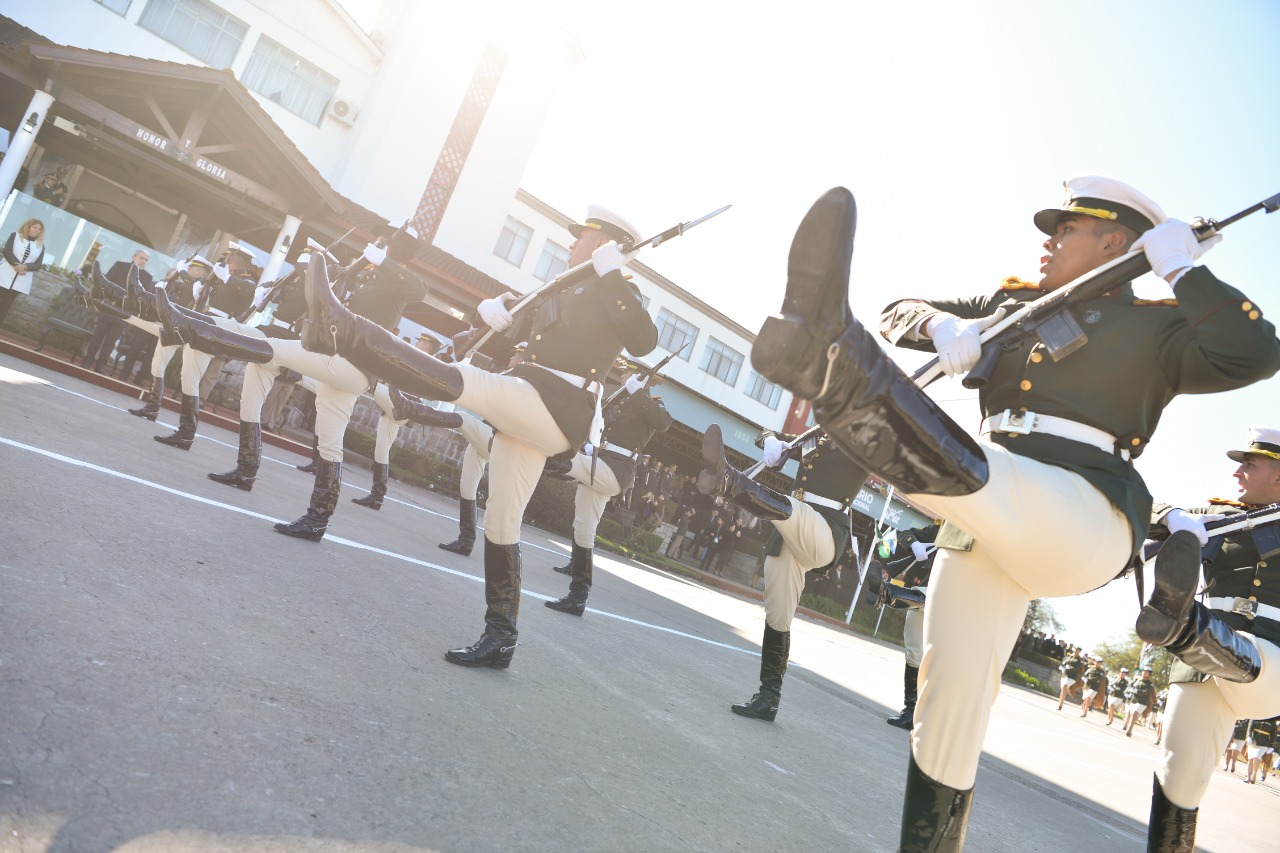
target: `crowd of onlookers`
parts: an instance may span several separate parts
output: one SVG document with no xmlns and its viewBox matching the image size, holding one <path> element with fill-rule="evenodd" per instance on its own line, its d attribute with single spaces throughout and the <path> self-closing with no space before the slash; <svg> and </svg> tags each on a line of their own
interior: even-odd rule
<svg viewBox="0 0 1280 853">
<path fill-rule="evenodd" d="M 1014 658 L 1025 652 L 1031 652 L 1058 662 L 1064 661 L 1069 651 L 1078 648 L 1063 640 L 1042 631 L 1035 631 L 1024 628 L 1015 647 Z"/>
</svg>

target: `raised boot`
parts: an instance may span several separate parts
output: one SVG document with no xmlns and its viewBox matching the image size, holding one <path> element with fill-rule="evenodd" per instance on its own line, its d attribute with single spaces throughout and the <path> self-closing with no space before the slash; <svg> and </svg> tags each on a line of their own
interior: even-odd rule
<svg viewBox="0 0 1280 853">
<path fill-rule="evenodd" d="M 962 790 L 951 788 L 928 777 L 918 766 L 912 752 L 910 756 L 902 819 L 899 853 L 959 853 L 963 847 L 973 795 L 973 788 Z"/>
<path fill-rule="evenodd" d="M 884 587 L 884 595 L 886 606 L 908 610 L 922 608 L 926 600 L 926 594 L 917 589 L 904 587 L 888 582 Z"/>
<path fill-rule="evenodd" d="M 317 469 L 317 464 L 319 460 L 318 445 L 318 436 L 313 435 L 311 446 L 311 459 L 308 464 L 294 466 L 299 470 L 305 473 L 311 474 L 315 474 Z"/>
<path fill-rule="evenodd" d="M 158 316 L 152 294 L 146 291 L 141 284 L 138 268 L 132 264 L 127 274 L 127 282 L 125 302 L 123 307 L 132 314 L 150 322 L 158 322 Z"/>
<path fill-rule="evenodd" d="M 766 623 L 762 644 L 760 675 L 760 689 L 748 702 L 731 705 L 731 711 L 738 715 L 770 722 L 774 721 L 779 707 L 782 683 L 789 657 L 789 647 L 790 633 L 775 630 Z"/>
<path fill-rule="evenodd" d="M 371 491 L 368 495 L 362 498 L 353 498 L 352 502 L 358 505 L 375 510 L 379 510 L 386 494 L 389 469 L 389 465 L 385 463 L 373 463 L 372 472 L 373 479 Z"/>
<path fill-rule="evenodd" d="M 175 337 L 184 344 L 200 352 L 229 359 L 264 364 L 271 361 L 274 356 L 274 350 L 266 339 L 252 337 L 219 327 L 211 322 L 198 321 L 175 309 L 169 301 L 163 288 L 157 288 L 154 301 L 162 328 L 171 338 Z"/>
<path fill-rule="evenodd" d="M 462 426 L 462 416 L 454 412 L 444 412 L 407 397 L 397 389 L 389 386 L 388 395 L 392 403 L 392 418 L 398 421 L 409 421 L 430 427 L 456 429 Z"/>
<path fill-rule="evenodd" d="M 1189 666 L 1206 675 L 1237 683 L 1250 683 L 1260 675 L 1261 661 L 1257 646 L 1244 635 L 1237 632 L 1211 610 L 1199 602 L 1193 602 L 1185 626 L 1175 640 L 1166 646 L 1169 652 Z"/>
<path fill-rule="evenodd" d="M 207 475 L 211 480 L 247 491 L 252 490 L 261 461 L 261 424 L 241 421 L 240 426 L 239 443 L 236 469 L 223 473 L 211 473 Z"/>
<path fill-rule="evenodd" d="M 574 543 L 572 547 L 572 554 L 569 566 L 571 579 L 568 595 L 561 599 L 544 603 L 548 608 L 580 617 L 585 612 L 586 604 L 592 583 L 593 561 L 593 549 L 582 547 Z"/>
<path fill-rule="evenodd" d="M 904 667 L 904 707 L 897 715 L 886 719 L 887 724 L 910 731 L 913 726 L 914 711 L 918 696 L 918 677 L 919 669 L 907 663 Z"/>
<path fill-rule="evenodd" d="M 450 552 L 467 556 L 471 555 L 476 539 L 476 503 L 474 499 L 459 498 L 459 537 L 452 542 L 439 544 L 439 548 Z"/>
<path fill-rule="evenodd" d="M 509 666 L 517 643 L 517 623 L 520 601 L 521 562 L 519 544 L 503 545 L 494 544 L 486 539 L 484 546 L 485 569 L 486 627 L 480 639 L 472 646 L 447 651 L 444 658 L 452 663 L 469 667 L 489 667 L 502 670 Z"/>
<path fill-rule="evenodd" d="M 452 402 L 463 392 L 462 374 L 456 367 L 441 361 L 405 342 L 371 321 L 347 310 L 333 294 L 324 263 L 308 264 L 304 291 L 308 307 L 308 315 L 302 326 L 301 343 L 308 351 L 331 355 L 338 353 L 359 368 L 406 392 L 428 399 Z"/>
<path fill-rule="evenodd" d="M 157 419 L 160 412 L 165 388 L 164 376 L 152 377 L 146 402 L 142 407 L 128 410 L 130 414 L 153 421 Z"/>
<path fill-rule="evenodd" d="M 1153 790 L 1149 822 L 1147 852 L 1152 853 L 1194 853 L 1194 843 L 1198 813 L 1198 809 L 1191 810 L 1180 808 L 1168 800 L 1158 779 L 1153 774 Z"/>
<path fill-rule="evenodd" d="M 1155 558 L 1154 573 L 1154 588 L 1148 602 L 1143 606 L 1135 626 L 1136 633 L 1143 641 L 1156 646 L 1165 646 L 1174 641 L 1187 623 L 1201 571 L 1201 546 L 1195 535 L 1188 531 L 1180 531 L 1172 534 L 1161 546 Z"/>
<path fill-rule="evenodd" d="M 341 463 L 320 458 L 317 464 L 315 483 L 310 500 L 310 504 L 305 514 L 292 523 L 276 523 L 273 528 L 282 534 L 317 542 L 323 538 L 338 501 L 341 483 Z"/>
<path fill-rule="evenodd" d="M 848 310 L 848 277 L 856 218 L 852 196 L 842 188 L 828 192 L 813 206 L 797 230 L 789 255 L 787 288 L 781 314 L 767 318 L 752 349 L 752 363 L 762 376 L 813 402 L 817 421 L 854 461 L 907 494 L 962 495 L 972 493 L 986 483 L 989 468 L 980 447 L 902 372 Z"/>
<path fill-rule="evenodd" d="M 125 306 L 128 294 L 126 290 L 108 279 L 102 274 L 99 264 L 95 259 L 91 268 L 91 280 L 90 299 L 95 307 L 101 312 L 109 316 L 121 319 L 127 319 L 132 316 Z"/>
<path fill-rule="evenodd" d="M 184 450 L 190 450 L 198 429 L 200 406 L 200 397 L 183 393 L 181 397 L 181 405 L 178 430 L 167 436 L 153 436 L 155 441 Z"/>
<path fill-rule="evenodd" d="M 720 425 L 712 423 L 704 434 L 702 449 L 703 470 L 698 474 L 697 487 L 702 494 L 723 497 L 761 519 L 782 520 L 790 518 L 792 511 L 790 499 L 747 477 L 727 464 Z"/>
</svg>

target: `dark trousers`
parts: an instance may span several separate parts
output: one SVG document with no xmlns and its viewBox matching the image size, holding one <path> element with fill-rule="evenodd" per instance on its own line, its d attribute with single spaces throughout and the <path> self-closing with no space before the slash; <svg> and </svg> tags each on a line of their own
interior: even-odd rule
<svg viewBox="0 0 1280 853">
<path fill-rule="evenodd" d="M 151 363 L 159 338 L 131 325 L 125 329 L 119 348 L 124 354 L 120 367 L 119 378 L 129 379 L 140 362 L 141 365 L 140 375 L 149 375 Z"/>
<path fill-rule="evenodd" d="M 85 356 L 81 364 L 95 371 L 101 371 L 104 363 L 109 357 L 126 324 L 124 320 L 99 315 L 88 343 Z"/>
<path fill-rule="evenodd" d="M 18 291 L 8 288 L 0 288 L 0 325 L 2 325 L 12 305 L 19 295 L 21 295 Z"/>
</svg>

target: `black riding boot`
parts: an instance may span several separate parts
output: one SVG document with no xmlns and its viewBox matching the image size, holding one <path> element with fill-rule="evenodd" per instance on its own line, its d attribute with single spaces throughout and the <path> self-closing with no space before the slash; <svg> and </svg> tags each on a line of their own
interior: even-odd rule
<svg viewBox="0 0 1280 853">
<path fill-rule="evenodd" d="M 299 470 L 305 473 L 311 474 L 315 474 L 317 469 L 317 465 L 320 458 L 318 451 L 318 436 L 313 435 L 311 446 L 311 459 L 308 464 L 294 466 Z"/>
<path fill-rule="evenodd" d="M 484 545 L 485 570 L 486 626 L 481 638 L 472 646 L 447 651 L 445 657 L 449 662 L 468 667 L 489 667 L 502 670 L 509 666 L 517 643 L 517 623 L 520 601 L 521 565 L 519 544 L 497 545 L 486 539 Z"/>
<path fill-rule="evenodd" d="M 887 723 L 893 726 L 907 730 L 913 727 L 914 710 L 917 702 L 918 694 L 918 677 L 919 669 L 907 663 L 904 667 L 904 708 L 896 716 L 885 719 Z"/>
<path fill-rule="evenodd" d="M 462 426 L 462 416 L 454 412 L 444 412 L 407 397 L 397 389 L 389 386 L 388 394 L 392 404 L 392 418 L 398 421 L 409 421 L 430 427 L 456 429 Z"/>
<path fill-rule="evenodd" d="M 469 556 L 473 549 L 476 538 L 476 503 L 474 499 L 459 498 L 459 537 L 452 542 L 439 544 L 439 548 L 454 553 Z"/>
<path fill-rule="evenodd" d="M 583 616 L 592 582 L 593 562 L 593 548 L 584 548 L 573 542 L 570 563 L 566 568 L 571 576 L 571 581 L 568 595 L 562 599 L 546 602 L 545 606 L 554 610 L 577 616 Z M 558 567 L 556 571 L 566 573 L 563 569 Z"/>
<path fill-rule="evenodd" d="M 125 306 L 128 301 L 128 291 L 106 278 L 102 273 L 98 263 L 95 259 L 91 268 L 91 282 L 90 299 L 96 308 L 105 315 L 121 319 L 127 319 L 133 316 Z"/>
<path fill-rule="evenodd" d="M 304 515 L 292 523 L 278 523 L 273 526 L 276 531 L 291 536 L 319 542 L 323 537 L 338 501 L 341 483 L 341 463 L 320 458 L 317 464 L 314 487 L 310 500 L 310 505 Z"/>
<path fill-rule="evenodd" d="M 362 498 L 353 498 L 352 502 L 358 505 L 379 511 L 386 493 L 389 470 L 389 465 L 384 463 L 373 463 L 372 472 L 373 479 L 371 491 L 368 495 Z"/>
<path fill-rule="evenodd" d="M 1189 666 L 1204 674 L 1237 683 L 1250 683 L 1260 675 L 1261 661 L 1257 646 L 1230 627 L 1212 611 L 1199 602 L 1193 602 L 1185 626 L 1180 634 L 1166 648 L 1171 653 Z"/>
<path fill-rule="evenodd" d="M 197 433 L 201 400 L 198 396 L 188 395 L 184 393 L 181 397 L 181 406 L 178 430 L 167 436 L 153 436 L 155 441 L 184 450 L 189 450 Z"/>
<path fill-rule="evenodd" d="M 1154 587 L 1149 601 L 1143 606 L 1135 626 L 1136 633 L 1143 641 L 1156 646 L 1165 646 L 1174 641 L 1187 624 L 1201 569 L 1201 546 L 1195 535 L 1188 531 L 1180 531 L 1172 534 L 1161 546 L 1155 558 L 1154 573 Z"/>
<path fill-rule="evenodd" d="M 128 410 L 130 414 L 154 421 L 156 420 L 160 412 L 165 388 L 164 376 L 152 377 L 149 393 L 145 403 L 142 407 Z"/>
<path fill-rule="evenodd" d="M 705 432 L 702 445 L 703 469 L 698 475 L 697 488 L 703 494 L 723 497 L 761 519 L 780 520 L 791 518 L 792 506 L 788 498 L 747 477 L 727 464 L 720 425 L 712 423 Z"/>
<path fill-rule="evenodd" d="M 779 706 L 782 683 L 789 657 L 789 647 L 790 633 L 775 630 L 766 623 L 762 644 L 760 675 L 761 688 L 748 702 L 731 705 L 731 712 L 742 716 L 771 722 L 775 719 Z"/>
<path fill-rule="evenodd" d="M 902 820 L 899 853 L 958 853 L 962 850 L 973 796 L 973 788 L 960 790 L 948 787 L 928 777 L 918 766 L 912 752 L 910 756 Z"/>
<path fill-rule="evenodd" d="M 1198 813 L 1198 809 L 1191 810 L 1180 808 L 1168 800 L 1158 779 L 1153 774 L 1153 789 L 1148 832 L 1148 853 L 1194 853 L 1194 843 Z"/>
<path fill-rule="evenodd" d="M 207 475 L 209 479 L 247 491 L 252 490 L 261 461 L 261 423 L 241 421 L 240 426 L 239 443 L 236 469 L 223 473 L 211 473 Z"/>
<path fill-rule="evenodd" d="M 856 216 L 848 190 L 828 191 L 809 211 L 796 233 L 789 256 L 787 289 L 781 314 L 767 318 L 752 349 L 752 363 L 762 376 L 813 402 L 816 420 L 854 461 L 907 494 L 962 495 L 977 491 L 988 479 L 988 465 L 980 447 L 902 372 L 848 310 L 848 278 Z"/>
<path fill-rule="evenodd" d="M 463 392 L 462 375 L 456 367 L 441 361 L 403 341 L 368 319 L 350 312 L 333 295 L 324 263 L 308 264 L 304 291 L 308 305 L 308 316 L 302 327 L 301 344 L 309 351 L 325 354 L 340 354 L 357 367 L 380 378 L 389 385 L 424 398 L 452 402 Z"/>
<path fill-rule="evenodd" d="M 177 310 L 171 305 L 163 288 L 157 288 L 154 300 L 160 318 L 159 322 L 166 332 L 197 351 L 214 356 L 263 364 L 271 361 L 275 352 L 267 340 L 248 336 L 222 328 L 210 322 L 197 321 Z"/>
<path fill-rule="evenodd" d="M 898 586 L 895 584 L 889 583 L 884 585 L 884 594 L 886 606 L 907 610 L 918 609 L 924 606 L 926 599 L 926 594 L 916 589 Z"/>
</svg>

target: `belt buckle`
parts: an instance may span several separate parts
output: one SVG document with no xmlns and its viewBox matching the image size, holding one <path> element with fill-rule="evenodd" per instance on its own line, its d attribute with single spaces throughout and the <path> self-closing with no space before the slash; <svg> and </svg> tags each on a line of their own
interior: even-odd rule
<svg viewBox="0 0 1280 853">
<path fill-rule="evenodd" d="M 1232 606 L 1231 612 L 1243 614 L 1250 619 L 1255 619 L 1257 612 L 1257 602 L 1246 598 L 1236 597 Z"/>
<path fill-rule="evenodd" d="M 1026 435 L 1032 432 L 1036 417 L 1035 412 L 1017 411 L 1006 409 L 1001 415 L 997 429 L 1000 432 Z"/>
</svg>

